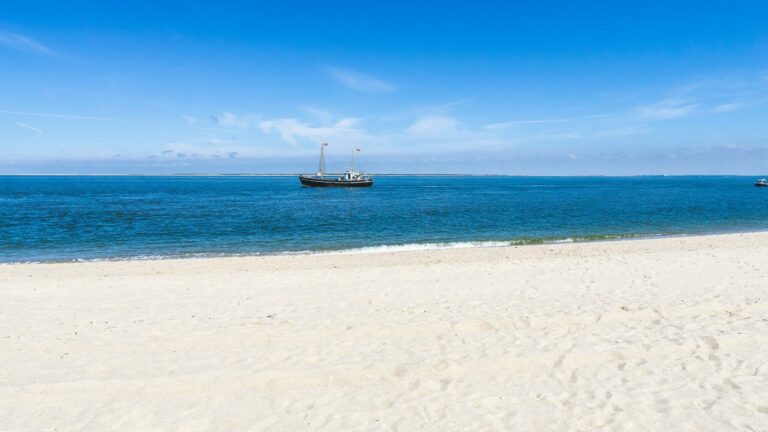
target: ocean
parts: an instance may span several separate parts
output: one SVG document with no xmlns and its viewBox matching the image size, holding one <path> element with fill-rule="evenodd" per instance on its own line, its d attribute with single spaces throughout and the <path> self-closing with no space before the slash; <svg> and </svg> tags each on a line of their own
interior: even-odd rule
<svg viewBox="0 0 768 432">
<path fill-rule="evenodd" d="M 215 176 L 0 176 L 0 263 L 160 258 L 441 248 L 582 241 L 768 230 L 768 188 L 754 188 L 752 177 L 710 176 L 654 177 L 515 177 L 493 176 L 377 176 L 372 188 L 302 188 L 295 177 Z"/>
</svg>

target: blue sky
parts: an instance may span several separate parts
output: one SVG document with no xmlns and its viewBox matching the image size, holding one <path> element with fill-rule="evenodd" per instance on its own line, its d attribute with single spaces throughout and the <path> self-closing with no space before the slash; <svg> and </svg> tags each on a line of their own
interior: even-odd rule
<svg viewBox="0 0 768 432">
<path fill-rule="evenodd" d="M 351 148 L 362 147 L 361 166 L 372 172 L 547 174 L 768 174 L 768 5 L 767 1 L 698 2 L 543 1 L 539 2 L 258 2 L 39 2 L 5 2 L 0 5 L 0 173 L 299 172 L 313 170 L 319 143 L 328 140 L 331 167 L 344 168 Z"/>
</svg>

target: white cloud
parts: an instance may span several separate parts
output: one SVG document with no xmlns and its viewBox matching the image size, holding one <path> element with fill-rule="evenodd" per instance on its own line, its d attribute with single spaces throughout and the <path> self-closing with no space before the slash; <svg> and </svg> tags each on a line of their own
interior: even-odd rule
<svg viewBox="0 0 768 432">
<path fill-rule="evenodd" d="M 584 138 L 584 136 L 582 133 L 575 131 L 566 131 L 560 132 L 546 133 L 525 138 L 528 141 L 548 141 L 552 142 L 557 141 L 565 141 L 576 140 Z"/>
<path fill-rule="evenodd" d="M 455 118 L 446 116 L 425 116 L 420 118 L 407 129 L 406 132 L 411 135 L 422 136 L 437 136 L 455 133 L 459 128 L 459 123 Z"/>
<path fill-rule="evenodd" d="M 416 108 L 412 110 L 412 114 L 423 115 L 444 115 L 449 113 L 454 110 L 454 108 L 464 105 L 472 101 L 472 98 L 465 98 L 447 102 L 433 105 L 429 105 Z"/>
<path fill-rule="evenodd" d="M 505 130 L 513 126 L 512 122 L 497 122 L 499 123 L 495 123 L 487 124 L 482 126 L 482 129 L 490 131 L 500 131 Z"/>
<path fill-rule="evenodd" d="M 266 147 L 257 145 L 252 143 L 242 143 L 237 140 L 212 137 L 190 141 L 174 141 L 166 143 L 166 149 L 155 155 L 151 155 L 160 160 L 194 159 L 217 158 L 229 158 L 254 157 L 277 156 L 285 154 L 284 149 Z"/>
<path fill-rule="evenodd" d="M 328 123 L 332 122 L 333 114 L 329 111 L 324 109 L 309 105 L 304 105 L 299 107 L 298 106 L 298 110 L 308 114 L 313 117 L 317 120 L 323 123 Z"/>
<path fill-rule="evenodd" d="M 483 126 L 484 129 L 493 130 L 505 129 L 517 125 L 531 125 L 542 124 L 563 123 L 573 121 L 573 119 L 543 119 L 539 120 L 520 120 L 504 122 L 495 123 Z"/>
<path fill-rule="evenodd" d="M 8 32 L 0 31 L 0 46 L 4 46 L 13 49 L 25 52 L 48 55 L 57 55 L 54 51 L 31 38 L 19 34 Z"/>
<path fill-rule="evenodd" d="M 106 121 L 121 121 L 121 120 L 112 118 L 91 116 L 85 116 L 64 114 L 46 113 L 15 111 L 0 110 L 0 114 L 7 114 L 38 117 L 51 118 L 71 119 L 76 120 L 83 120 Z"/>
<path fill-rule="evenodd" d="M 649 130 L 644 126 L 639 126 L 635 125 L 633 126 L 627 126 L 621 127 L 600 131 L 594 134 L 593 137 L 598 138 L 619 137 L 636 135 L 645 133 Z"/>
<path fill-rule="evenodd" d="M 696 111 L 698 104 L 689 103 L 673 100 L 665 100 L 655 104 L 638 107 L 636 111 L 640 118 L 647 120 L 666 120 L 688 116 Z"/>
<path fill-rule="evenodd" d="M 336 128 L 340 128 L 345 129 L 354 128 L 360 125 L 361 121 L 361 119 L 357 118 L 349 117 L 351 118 L 344 118 L 336 122 L 334 126 Z"/>
<path fill-rule="evenodd" d="M 721 104 L 717 106 L 712 109 L 713 112 L 729 112 L 738 110 L 743 108 L 747 105 L 738 101 L 733 103 L 727 103 Z"/>
<path fill-rule="evenodd" d="M 366 93 L 390 93 L 395 90 L 394 86 L 377 78 L 368 75 L 353 71 L 329 66 L 326 70 L 331 77 L 339 83 L 351 89 Z"/>
<path fill-rule="evenodd" d="M 225 112 L 218 115 L 211 116 L 211 118 L 218 127 L 230 128 L 249 129 L 252 125 L 256 124 L 261 120 L 261 116 L 256 114 L 248 114 L 240 115 L 229 112 Z"/>
<path fill-rule="evenodd" d="M 636 108 L 634 114 L 640 120 L 652 121 L 673 119 L 692 115 L 708 113 L 725 113 L 757 106 L 765 104 L 768 93 L 768 85 L 753 76 L 747 76 L 713 77 L 699 80 L 688 85 L 677 88 L 668 93 L 667 98 L 656 103 Z"/>
<path fill-rule="evenodd" d="M 605 114 L 594 114 L 592 115 L 588 115 L 576 117 L 566 118 L 539 119 L 517 120 L 488 124 L 482 127 L 483 129 L 490 130 L 501 130 L 520 125 L 540 125 L 575 122 L 582 121 L 587 121 L 607 118 L 612 116 Z"/>
<path fill-rule="evenodd" d="M 280 119 L 268 120 L 259 123 L 259 128 L 265 133 L 277 132 L 283 140 L 292 145 L 297 145 L 300 140 L 309 140 L 317 142 L 329 140 L 341 140 L 345 141 L 354 140 L 361 140 L 367 137 L 366 130 L 360 127 L 361 120 L 357 118 L 343 118 L 331 126 L 314 126 L 294 118 L 284 118 Z"/>
<path fill-rule="evenodd" d="M 38 128 L 22 122 L 16 122 L 16 125 L 22 128 L 33 131 L 37 136 L 42 135 L 43 131 L 42 130 Z"/>
<path fill-rule="evenodd" d="M 195 126 L 199 124 L 200 120 L 197 118 L 190 116 L 186 115 L 182 115 L 183 120 L 190 126 Z"/>
</svg>

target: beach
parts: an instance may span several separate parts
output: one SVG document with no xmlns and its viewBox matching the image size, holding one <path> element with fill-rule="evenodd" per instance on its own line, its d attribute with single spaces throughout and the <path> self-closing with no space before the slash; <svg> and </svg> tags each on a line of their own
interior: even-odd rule
<svg viewBox="0 0 768 432">
<path fill-rule="evenodd" d="M 192 431 L 399 430 L 458 431 L 517 430 L 611 430 L 768 431 L 768 232 L 605 242 L 368 253 L 0 265 L 0 431 Z"/>
</svg>

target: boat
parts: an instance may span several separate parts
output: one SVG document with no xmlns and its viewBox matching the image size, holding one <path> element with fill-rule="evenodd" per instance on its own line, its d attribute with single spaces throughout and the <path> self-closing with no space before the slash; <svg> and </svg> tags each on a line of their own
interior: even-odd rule
<svg viewBox="0 0 768 432">
<path fill-rule="evenodd" d="M 319 169 L 317 174 L 307 174 L 299 176 L 300 183 L 304 186 L 315 187 L 369 187 L 373 185 L 373 179 L 369 176 L 354 170 L 354 159 L 355 153 L 360 152 L 360 148 L 352 150 L 352 160 L 350 168 L 341 175 L 325 173 L 325 163 L 324 148 L 329 145 L 323 142 L 320 146 L 320 156 Z"/>
<path fill-rule="evenodd" d="M 767 181 L 764 177 L 763 179 L 759 179 L 755 181 L 754 186 L 759 187 L 768 187 L 768 179 Z"/>
</svg>

